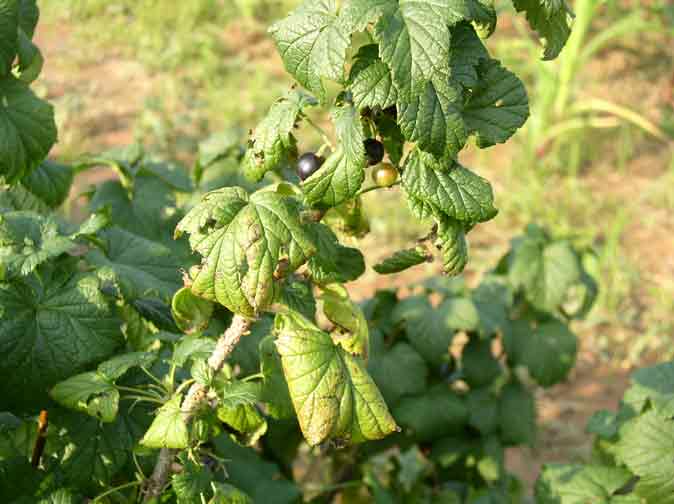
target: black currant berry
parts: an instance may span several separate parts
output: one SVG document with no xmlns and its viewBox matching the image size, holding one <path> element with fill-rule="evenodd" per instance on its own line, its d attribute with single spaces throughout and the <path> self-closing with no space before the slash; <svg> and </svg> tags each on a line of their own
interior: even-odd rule
<svg viewBox="0 0 674 504">
<path fill-rule="evenodd" d="M 374 139 L 370 138 L 364 141 L 365 150 L 368 158 L 368 164 L 371 166 L 375 165 L 381 162 L 384 156 L 385 151 L 382 143 Z"/>
<path fill-rule="evenodd" d="M 300 179 L 303 181 L 305 180 L 318 170 L 325 160 L 321 157 L 317 156 L 312 152 L 309 152 L 302 155 L 298 158 L 297 167 L 297 173 Z"/>
</svg>

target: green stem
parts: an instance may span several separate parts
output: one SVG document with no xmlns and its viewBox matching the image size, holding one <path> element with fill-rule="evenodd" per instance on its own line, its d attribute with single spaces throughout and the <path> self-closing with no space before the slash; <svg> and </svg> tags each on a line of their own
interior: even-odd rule
<svg viewBox="0 0 674 504">
<path fill-rule="evenodd" d="M 127 395 L 127 396 L 122 397 L 122 399 L 133 399 L 138 401 L 142 401 L 149 402 L 162 405 L 164 404 L 164 401 L 146 396 Z"/>
<path fill-rule="evenodd" d="M 386 189 L 393 188 L 393 187 L 401 185 L 401 181 L 399 180 L 388 186 L 379 186 L 377 185 L 371 186 L 362 190 L 357 193 L 354 197 L 357 197 L 367 193 L 373 191 L 380 189 Z"/>
<path fill-rule="evenodd" d="M 119 385 L 114 385 L 118 390 L 126 392 L 130 392 L 137 395 L 159 400 L 162 397 L 154 394 L 151 394 L 140 388 L 123 386 Z"/>
<path fill-rule="evenodd" d="M 162 390 L 166 391 L 166 388 L 164 384 L 143 366 L 141 366 L 140 369 L 154 382 L 159 386 L 160 386 Z"/>
<path fill-rule="evenodd" d="M 195 380 L 191 378 L 191 379 L 186 380 L 177 388 L 176 393 L 177 394 L 182 392 L 182 391 L 193 383 L 195 382 Z"/>
<path fill-rule="evenodd" d="M 93 504 L 100 501 L 105 497 L 109 495 L 124 489 L 139 486 L 143 483 L 139 481 L 134 481 L 110 489 L 99 495 L 90 502 Z"/>
<path fill-rule="evenodd" d="M 251 375 L 247 376 L 240 381 L 246 382 L 251 380 L 258 379 L 258 378 L 262 379 L 265 377 L 264 373 L 258 373 Z"/>
</svg>

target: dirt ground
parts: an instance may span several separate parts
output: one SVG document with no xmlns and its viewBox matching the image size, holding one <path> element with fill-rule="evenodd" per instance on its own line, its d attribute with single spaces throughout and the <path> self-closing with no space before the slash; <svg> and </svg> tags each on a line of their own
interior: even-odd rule
<svg viewBox="0 0 674 504">
<path fill-rule="evenodd" d="M 67 127 L 74 125 L 85 137 L 82 144 L 88 149 L 103 149 L 133 141 L 133 124 L 144 105 L 144 98 L 151 93 L 157 77 L 148 75 L 141 64 L 118 55 L 108 53 L 94 57 L 83 52 L 68 26 L 42 23 L 37 34 L 37 42 L 44 53 L 46 65 L 38 86 L 45 91 L 48 98 L 59 105 L 62 138 L 70 134 Z M 579 356 L 578 364 L 569 381 L 541 393 L 538 399 L 540 422 L 539 442 L 535 449 L 515 449 L 508 453 L 509 468 L 532 486 L 542 463 L 550 461 L 570 461 L 586 458 L 590 450 L 590 438 L 584 432 L 585 423 L 596 409 L 615 409 L 628 383 L 629 370 L 601 360 L 593 349 L 583 347 Z M 643 217 L 628 223 L 621 244 L 640 271 L 643 297 L 636 303 L 647 303 L 653 286 L 671 285 L 674 275 L 674 223 L 666 211 L 640 200 L 657 189 L 666 170 L 661 152 L 655 151 L 652 155 L 646 154 L 624 171 L 596 170 L 582 179 L 583 186 L 600 197 L 623 198 L 628 205 L 638 200 L 644 207 Z M 494 236 L 502 231 L 496 227 L 482 226 L 486 229 L 471 236 L 473 249 L 480 254 L 497 255 L 507 244 L 507 240 Z M 389 279 L 363 284 L 353 293 L 359 297 L 365 297 L 377 288 L 403 285 L 435 270 L 431 264 L 423 273 L 418 270 Z M 81 179 L 73 190 L 73 197 L 91 184 L 111 175 L 101 170 Z M 643 329 L 638 323 L 628 330 L 636 334 Z M 55 156 L 63 154 L 57 145 Z M 78 66 L 72 67 L 74 58 Z"/>
</svg>

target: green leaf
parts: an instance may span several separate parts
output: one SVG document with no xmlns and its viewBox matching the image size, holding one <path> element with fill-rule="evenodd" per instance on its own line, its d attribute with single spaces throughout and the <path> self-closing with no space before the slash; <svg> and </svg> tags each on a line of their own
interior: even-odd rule
<svg viewBox="0 0 674 504">
<path fill-rule="evenodd" d="M 36 0 L 19 0 L 19 28 L 32 40 L 40 15 L 40 11 Z"/>
<path fill-rule="evenodd" d="M 65 165 L 49 160 L 45 160 L 34 170 L 21 180 L 21 183 L 26 189 L 46 203 L 50 208 L 57 208 L 65 201 L 68 196 L 74 176 L 74 170 L 69 166 Z"/>
<path fill-rule="evenodd" d="M 212 339 L 189 336 L 181 338 L 175 347 L 172 358 L 172 362 L 177 366 L 184 367 L 188 360 L 191 359 L 195 360 L 208 358 L 215 348 L 215 343 Z"/>
<path fill-rule="evenodd" d="M 599 410 L 592 414 L 586 425 L 586 432 L 590 434 L 594 434 L 603 439 L 611 439 L 618 433 L 619 423 L 618 414 L 616 413 L 605 410 Z"/>
<path fill-rule="evenodd" d="M 171 333 L 178 333 L 179 331 L 172 317 L 170 307 L 162 301 L 156 298 L 141 298 L 133 299 L 130 304 L 146 321 L 152 323 L 155 327 L 161 331 Z M 179 335 L 174 334 L 174 337 L 178 337 Z"/>
<path fill-rule="evenodd" d="M 33 83 L 41 73 L 44 63 L 44 59 L 40 50 L 21 29 L 18 33 L 18 76 L 21 81 L 27 84 Z"/>
<path fill-rule="evenodd" d="M 35 495 L 39 492 L 39 488 L 44 482 L 44 476 L 41 471 L 37 471 L 31 466 L 29 457 L 9 457 L 0 461 L 0 487 L 3 491 L 3 498 L 8 502 L 20 504 L 31 504 L 35 502 Z"/>
<path fill-rule="evenodd" d="M 232 361 L 240 366 L 242 375 L 247 375 L 260 371 L 261 356 L 259 347 L 263 339 L 272 334 L 273 324 L 273 316 L 269 315 L 264 315 L 251 325 L 250 333 L 241 338 L 241 339 L 231 355 Z"/>
<path fill-rule="evenodd" d="M 149 159 L 144 159 L 135 175 L 136 177 L 141 176 L 155 177 L 171 188 L 177 191 L 187 193 L 194 191 L 194 187 L 189 174 L 184 166 L 179 163 L 154 160 L 151 158 Z"/>
<path fill-rule="evenodd" d="M 9 183 L 14 182 L 29 173 L 45 158 L 57 139 L 57 134 L 53 109 L 50 104 L 38 98 L 27 85 L 12 76 L 0 78 L 0 176 L 4 176 Z M 4 4 L 12 0 L 5 0 Z"/>
<path fill-rule="evenodd" d="M 0 211 L 5 212 L 16 211 L 21 210 L 30 211 L 41 214 L 48 214 L 52 211 L 45 203 L 23 187 L 22 185 L 6 186 L 0 185 Z"/>
<path fill-rule="evenodd" d="M 461 222 L 451 218 L 443 218 L 439 220 L 438 233 L 438 238 L 435 245 L 439 248 L 442 256 L 443 270 L 447 275 L 454 276 L 459 275 L 464 269 L 467 263 L 468 257 L 468 245 L 465 236 L 465 226 Z"/>
<path fill-rule="evenodd" d="M 418 395 L 426 391 L 426 382 L 428 374 L 428 368 L 422 357 L 407 343 L 401 342 L 379 355 L 373 355 L 368 364 L 368 371 L 379 388 L 387 404 L 393 406 L 403 397 Z"/>
<path fill-rule="evenodd" d="M 321 286 L 333 283 L 345 283 L 356 279 L 364 273 L 365 269 L 364 257 L 358 249 L 344 246 L 340 244 L 336 235 L 328 226 L 320 223 L 311 223 L 306 226 L 316 246 L 316 253 L 308 260 L 307 267 L 313 281 Z"/>
<path fill-rule="evenodd" d="M 107 181 L 97 186 L 89 205 L 91 211 L 96 211 L 108 206 L 115 218 L 115 225 L 147 240 L 159 242 L 173 250 L 177 260 L 183 258 L 183 265 L 189 264 L 188 254 L 189 250 L 185 242 L 177 242 L 173 240 L 173 232 L 182 215 L 177 206 L 175 193 L 168 185 L 156 177 L 144 175 L 135 177 L 132 190 L 128 190 L 118 181 Z"/>
<path fill-rule="evenodd" d="M 299 91 L 291 90 L 286 95 L 275 102 L 265 117 L 256 128 L 248 143 L 248 150 L 244 167 L 244 172 L 249 179 L 256 182 L 262 179 L 266 172 L 278 168 L 285 162 L 297 157 L 296 141 L 292 133 L 305 108 L 316 104 L 314 99 Z"/>
<path fill-rule="evenodd" d="M 507 283 L 503 279 L 489 275 L 484 277 L 479 286 L 473 290 L 471 294 L 472 300 L 479 314 L 480 321 L 479 328 L 482 334 L 491 335 L 497 333 L 504 334 L 510 327 L 509 311 L 513 301 L 513 294 Z"/>
<path fill-rule="evenodd" d="M 213 487 L 214 489 L 214 496 L 207 504 L 253 504 L 253 502 L 248 495 L 237 488 L 231 485 L 223 483 L 214 483 Z"/>
<path fill-rule="evenodd" d="M 493 433 L 498 429 L 499 423 L 499 401 L 497 396 L 488 388 L 479 388 L 470 390 L 466 397 L 467 405 L 469 412 L 469 424 L 480 431 L 484 437 Z"/>
<path fill-rule="evenodd" d="M 147 448 L 166 448 L 183 449 L 187 447 L 189 442 L 189 432 L 182 412 L 180 407 L 182 396 L 181 394 L 176 394 L 158 410 L 157 414 L 149 428 L 139 443 Z"/>
<path fill-rule="evenodd" d="M 199 165 L 202 170 L 207 168 L 218 161 L 231 157 L 235 157 L 241 154 L 241 138 L 242 132 L 237 128 L 229 128 L 222 131 L 212 134 L 204 140 L 199 143 L 198 150 L 198 155 Z"/>
<path fill-rule="evenodd" d="M 534 398 L 530 392 L 523 386 L 516 382 L 511 382 L 501 389 L 500 410 L 499 416 L 500 422 L 501 436 L 503 443 L 511 445 L 517 445 L 524 444 L 533 445 L 536 434 L 536 407 Z"/>
<path fill-rule="evenodd" d="M 565 241 L 560 241 L 548 243 L 529 235 L 522 240 L 515 242 L 509 263 L 508 278 L 515 289 L 523 289 L 527 299 L 537 308 L 546 311 L 557 311 L 567 298 L 570 288 L 579 283 L 581 278 L 581 270 L 578 258 L 571 244 Z"/>
<path fill-rule="evenodd" d="M 543 60 L 549 60 L 556 58 L 564 47 L 570 35 L 573 15 L 570 9 L 564 0 L 512 0 L 517 12 L 525 12 L 527 20 L 533 30 L 537 32 L 544 45 Z"/>
<path fill-rule="evenodd" d="M 285 376 L 284 377 L 281 358 L 275 345 L 275 339 L 272 334 L 262 340 L 259 345 L 259 350 L 261 358 L 261 371 L 264 376 L 262 387 L 261 397 L 262 401 L 266 403 L 269 413 L 273 418 L 280 419 L 294 418 L 294 410 Z"/>
<path fill-rule="evenodd" d="M 489 54 L 472 25 L 466 22 L 462 22 L 451 28 L 450 75 L 451 79 L 459 83 L 466 88 L 475 88 L 478 84 L 479 78 L 477 69 L 481 61 L 489 59 Z"/>
<path fill-rule="evenodd" d="M 40 264 L 57 257 L 71 250 L 75 247 L 74 241 L 62 233 L 57 222 L 51 217 L 45 217 L 31 212 L 19 211 L 0 214 L 0 262 L 9 277 L 21 275 L 26 276 L 35 270 Z"/>
<path fill-rule="evenodd" d="M 445 301 L 435 309 L 426 296 L 413 296 L 405 299 L 396 305 L 392 314 L 392 318 L 395 323 L 404 323 L 410 344 L 423 356 L 426 361 L 436 366 L 448 361 L 450 348 L 456 329 L 469 329 L 476 323 L 472 321 L 474 316 L 473 310 L 459 299 L 450 299 Z"/>
<path fill-rule="evenodd" d="M 472 387 L 478 388 L 486 386 L 493 382 L 502 372 L 501 366 L 494 356 L 492 350 L 492 344 L 491 339 L 480 339 L 473 336 L 463 349 L 462 356 L 462 369 L 464 380 Z"/>
<path fill-rule="evenodd" d="M 468 411 L 464 401 L 446 386 L 441 384 L 434 387 L 421 396 L 403 398 L 393 409 L 394 416 L 401 426 L 410 431 L 414 438 L 420 442 L 427 441 L 451 434 L 459 433 L 468 421 Z"/>
<path fill-rule="evenodd" d="M 130 369 L 136 367 L 145 367 L 149 368 L 155 361 L 157 357 L 156 353 L 146 352 L 132 352 L 118 355 L 102 363 L 98 367 L 98 372 L 110 381 L 114 381 L 121 377 Z"/>
<path fill-rule="evenodd" d="M 325 78 L 340 82 L 343 80 L 346 51 L 350 43 L 350 34 L 346 30 L 346 24 L 339 19 L 335 0 L 306 1 L 286 18 L 274 24 L 270 30 L 287 71 L 303 86 L 323 101 L 327 98 L 321 78 Z"/>
<path fill-rule="evenodd" d="M 459 88 L 451 85 L 447 75 L 440 80 L 433 82 L 428 82 L 419 93 L 415 94 L 409 101 L 399 101 L 398 105 L 399 111 L 398 123 L 402 132 L 407 140 L 418 143 L 420 149 L 439 158 L 446 157 L 453 160 L 465 144 L 468 134 L 461 112 L 463 99 Z"/>
<path fill-rule="evenodd" d="M 583 504 L 591 502 L 613 503 L 618 504 L 619 500 L 614 498 L 614 494 L 628 483 L 632 478 L 632 474 L 624 468 L 593 465 L 561 464 L 545 464 L 535 486 L 536 502 L 543 504 Z"/>
<path fill-rule="evenodd" d="M 423 0 L 420 1 L 389 2 L 384 9 L 384 14 L 375 25 L 374 33 L 375 39 L 379 42 L 381 59 L 391 68 L 394 82 L 403 99 L 407 101 L 414 95 L 422 92 L 427 82 L 437 79 L 438 75 L 447 75 L 449 70 L 449 57 L 450 37 L 448 27 L 448 10 L 434 2 Z"/>
<path fill-rule="evenodd" d="M 397 122 L 390 116 L 386 114 L 380 114 L 374 118 L 378 130 L 387 155 L 390 161 L 395 165 L 399 164 L 403 156 L 405 138 Z"/>
<path fill-rule="evenodd" d="M 391 0 L 350 0 L 342 6 L 340 14 L 341 20 L 347 27 L 348 31 L 353 33 L 365 31 L 368 25 L 377 21 L 377 20 L 391 4 Z"/>
<path fill-rule="evenodd" d="M 67 489 L 59 489 L 49 495 L 49 496 L 38 501 L 37 504 L 80 504 L 83 499 Z"/>
<path fill-rule="evenodd" d="M 379 107 L 383 109 L 396 105 L 397 100 L 397 90 L 393 83 L 389 67 L 379 58 L 379 48 L 375 43 L 361 47 L 356 55 L 350 72 L 349 85 L 354 104 L 358 109 Z"/>
<path fill-rule="evenodd" d="M 664 504 L 671 504 L 674 500 L 674 460 L 669 456 L 674 448 L 674 422 L 669 418 L 664 416 L 656 410 L 652 409 L 626 423 L 621 429 L 617 455 L 632 473 L 639 478 L 634 492 L 649 502 L 656 502 Z"/>
<path fill-rule="evenodd" d="M 369 352 L 369 332 L 367 320 L 359 306 L 352 302 L 346 289 L 338 283 L 323 287 L 321 298 L 323 305 L 323 310 L 325 317 L 343 331 L 333 331 L 333 341 L 342 346 L 349 354 L 363 356 L 367 359 Z"/>
<path fill-rule="evenodd" d="M 497 212 L 493 205 L 493 194 L 491 186 L 487 180 L 480 177 L 457 163 L 449 162 L 444 166 L 428 154 L 415 150 L 409 156 L 403 172 L 402 181 L 405 190 L 411 195 L 450 217 L 457 220 L 473 223 L 486 221 L 492 219 Z"/>
<path fill-rule="evenodd" d="M 540 385 L 544 387 L 549 387 L 564 380 L 575 364 L 577 349 L 577 338 L 564 323 L 552 321 L 534 325 L 528 320 L 518 320 L 512 324 L 512 329 L 506 333 L 505 346 L 510 361 L 514 365 L 526 366 L 531 377 Z"/>
<path fill-rule="evenodd" d="M 668 362 L 636 370 L 630 377 L 631 385 L 625 394 L 623 402 L 628 405 L 637 413 L 641 413 L 649 403 L 664 416 L 674 416 L 674 362 Z"/>
<path fill-rule="evenodd" d="M 329 438 L 345 438 L 355 443 L 382 438 L 396 429 L 396 424 L 391 416 L 381 395 L 372 379 L 367 373 L 361 360 L 349 354 L 333 343 L 331 337 L 297 313 L 290 312 L 286 314 L 278 314 L 275 323 L 277 337 L 276 344 L 281 358 L 291 397 L 304 435 L 310 445 L 316 445 Z"/>
<path fill-rule="evenodd" d="M 19 19 L 18 0 L 0 0 L 0 77 L 5 76 L 9 74 L 18 48 L 17 31 Z"/>
<path fill-rule="evenodd" d="M 93 249 L 87 254 L 87 261 L 97 267 L 97 274 L 102 279 L 111 280 L 121 288 L 122 293 L 127 300 L 131 300 L 148 296 L 158 296 L 164 300 L 168 300 L 180 287 L 179 262 L 172 250 L 158 242 L 152 241 L 117 227 L 114 227 L 103 233 L 105 250 Z"/>
<path fill-rule="evenodd" d="M 217 411 L 218 419 L 227 424 L 242 435 L 239 439 L 239 443 L 249 446 L 255 444 L 267 431 L 267 423 L 253 402 L 243 402 L 237 401 L 232 404 L 230 401 L 225 400 L 218 406 Z M 245 382 L 234 382 L 232 387 L 228 388 L 227 393 L 234 394 L 249 394 L 251 398 L 256 398 L 260 396 L 260 388 L 257 383 Z"/>
<path fill-rule="evenodd" d="M 228 482 L 240 489 L 250 496 L 252 502 L 270 504 L 296 504 L 301 496 L 299 489 L 291 482 L 285 479 L 281 474 L 278 466 L 261 458 L 254 449 L 239 446 L 227 436 L 222 435 L 213 440 L 216 451 L 226 462 L 226 470 L 229 477 Z"/>
<path fill-rule="evenodd" d="M 192 285 L 192 292 L 201 297 L 218 302 L 234 313 L 252 317 L 268 308 L 274 302 L 277 286 L 274 275 L 281 267 L 288 273 L 292 272 L 314 254 L 316 249 L 305 227 L 301 224 L 297 207 L 287 199 L 277 193 L 269 191 L 259 192 L 249 196 L 242 188 L 222 188 L 205 195 L 201 203 L 190 211 L 177 227 L 176 234 L 189 233 L 191 247 L 203 257 L 203 264 Z M 281 262 L 287 263 L 287 269 Z M 227 278 L 226 282 L 218 279 Z"/>
<path fill-rule="evenodd" d="M 262 383 L 261 399 L 266 405 L 270 415 L 274 418 L 279 419 L 294 418 L 295 412 L 283 371 L 283 366 L 281 363 L 281 357 L 276 349 L 273 336 L 269 335 L 263 339 L 260 343 L 261 371 L 264 376 Z"/>
<path fill-rule="evenodd" d="M 391 274 L 400 272 L 428 261 L 429 259 L 428 252 L 425 247 L 420 246 L 416 247 L 395 252 L 392 256 L 388 257 L 374 266 L 373 269 L 380 274 Z"/>
<path fill-rule="evenodd" d="M 176 324 L 180 330 L 188 334 L 201 332 L 207 328 L 213 314 L 214 306 L 210 301 L 200 298 L 194 295 L 189 287 L 183 287 L 174 294 L 171 305 L 171 311 Z"/>
<path fill-rule="evenodd" d="M 413 446 L 405 451 L 403 451 L 396 456 L 400 468 L 398 474 L 398 480 L 405 492 L 411 492 L 415 485 L 431 473 L 433 469 L 432 464 L 426 459 L 417 446 Z"/>
<path fill-rule="evenodd" d="M 381 332 L 381 345 L 377 346 L 376 337 L 371 337 L 371 346 L 373 354 L 382 349 L 383 345 L 383 334 L 392 334 L 395 330 L 392 318 L 392 314 L 395 307 L 398 302 L 396 292 L 392 290 L 384 289 L 382 290 L 377 290 L 371 298 L 364 300 L 361 304 L 364 313 L 370 324 L 371 329 L 371 333 Z"/>
<path fill-rule="evenodd" d="M 211 483 L 214 478 L 209 468 L 204 465 L 198 465 L 188 459 L 182 466 L 183 468 L 182 472 L 173 475 L 171 479 L 171 485 L 176 495 L 178 504 L 191 504 L 201 502 L 201 496 L 207 497 L 211 495 Z"/>
<path fill-rule="evenodd" d="M 292 275 L 283 286 L 280 303 L 292 310 L 302 313 L 302 315 L 311 320 L 315 319 L 316 309 L 316 301 L 313 294 L 311 282 L 307 279 L 303 279 L 297 275 Z"/>
<path fill-rule="evenodd" d="M 67 483 L 90 495 L 99 493 L 105 488 L 109 488 L 115 478 L 131 460 L 131 455 L 142 429 L 126 411 L 119 412 L 116 422 L 102 423 L 96 419 L 79 413 L 66 410 L 55 409 L 50 411 L 50 432 L 58 432 L 61 438 L 59 446 L 52 446 L 58 458 L 56 462 Z"/>
<path fill-rule="evenodd" d="M 463 110 L 463 116 L 470 132 L 475 134 L 478 147 L 483 148 L 507 141 L 526 121 L 529 115 L 528 97 L 524 85 L 516 75 L 502 67 L 499 61 L 495 60 L 481 61 L 477 69 L 479 77 L 478 87 L 474 88 Z"/>
<path fill-rule="evenodd" d="M 302 183 L 302 188 L 308 205 L 324 205 L 330 207 L 334 207 L 356 196 L 364 180 L 366 161 L 365 156 L 363 128 L 358 111 L 355 107 L 348 105 L 333 108 L 331 115 L 334 123 L 339 144 L 335 151 L 330 155 L 319 169 Z"/>
<path fill-rule="evenodd" d="M 98 279 L 90 275 L 75 274 L 58 265 L 54 270 L 40 270 L 41 279 L 32 276 L 12 284 L 0 284 L 0 316 L 0 341 L 0 351 L 3 356 L 0 366 L 0 392 L 5 407 L 9 409 L 43 406 L 46 398 L 46 390 L 57 382 L 84 370 L 110 356 L 121 344 L 120 321 L 116 318 L 99 289 Z"/>
<path fill-rule="evenodd" d="M 50 392 L 50 396 L 57 402 L 66 407 L 83 412 L 104 422 L 111 422 L 115 420 L 119 406 L 119 393 L 112 382 L 102 375 L 96 372 L 87 372 L 72 377 L 55 385 Z"/>
</svg>

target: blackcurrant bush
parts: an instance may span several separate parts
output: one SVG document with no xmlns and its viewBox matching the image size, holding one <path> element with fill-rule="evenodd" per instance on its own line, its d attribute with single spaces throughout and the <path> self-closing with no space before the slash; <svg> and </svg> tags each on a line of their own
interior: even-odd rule
<svg viewBox="0 0 674 504">
<path fill-rule="evenodd" d="M 389 187 L 395 183 L 398 177 L 398 172 L 396 168 L 392 165 L 388 163 L 382 163 L 372 172 L 373 180 L 377 186 L 382 187 Z"/>
<path fill-rule="evenodd" d="M 297 173 L 300 179 L 303 181 L 305 180 L 318 170 L 323 163 L 324 162 L 324 158 L 318 156 L 312 152 L 309 152 L 302 155 L 298 158 L 297 167 Z"/>
<path fill-rule="evenodd" d="M 371 166 L 375 165 L 381 162 L 384 156 L 385 151 L 382 143 L 375 139 L 369 138 L 364 141 L 364 145 L 368 160 L 368 164 Z"/>
</svg>

